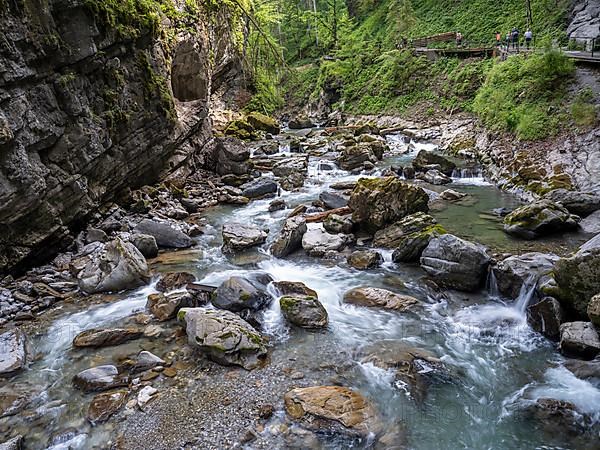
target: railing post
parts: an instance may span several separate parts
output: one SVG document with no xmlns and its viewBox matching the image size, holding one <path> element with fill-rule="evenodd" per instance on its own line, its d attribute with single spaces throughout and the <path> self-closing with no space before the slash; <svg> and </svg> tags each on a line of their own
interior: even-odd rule
<svg viewBox="0 0 600 450">
<path fill-rule="evenodd" d="M 592 40 L 592 44 L 591 55 L 593 59 L 594 56 L 595 44 L 596 38 L 593 38 Z"/>
</svg>

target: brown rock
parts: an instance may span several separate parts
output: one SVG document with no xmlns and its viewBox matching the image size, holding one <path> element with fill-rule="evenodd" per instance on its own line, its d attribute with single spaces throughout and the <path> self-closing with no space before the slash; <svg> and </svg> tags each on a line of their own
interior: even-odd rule
<svg viewBox="0 0 600 450">
<path fill-rule="evenodd" d="M 95 396 L 90 404 L 87 415 L 87 419 L 93 424 L 104 422 L 121 409 L 125 403 L 128 394 L 128 390 L 120 390 L 116 391 L 103 393 Z"/>
<path fill-rule="evenodd" d="M 195 281 L 195 276 L 189 273 L 185 272 L 169 272 L 162 275 L 159 281 L 156 286 L 156 289 L 161 292 L 164 292 L 185 287 L 186 285 Z"/>
<path fill-rule="evenodd" d="M 115 346 L 131 340 L 136 339 L 142 336 L 143 332 L 136 328 L 117 328 L 113 329 L 95 329 L 87 330 L 79 334 L 73 339 L 73 347 L 102 347 Z"/>
<path fill-rule="evenodd" d="M 367 287 L 359 287 L 346 292 L 343 299 L 344 303 L 354 304 L 355 305 L 369 307 L 379 307 L 403 312 L 409 310 L 420 302 L 415 298 L 410 296 L 398 294 L 392 292 L 384 289 Z"/>
</svg>

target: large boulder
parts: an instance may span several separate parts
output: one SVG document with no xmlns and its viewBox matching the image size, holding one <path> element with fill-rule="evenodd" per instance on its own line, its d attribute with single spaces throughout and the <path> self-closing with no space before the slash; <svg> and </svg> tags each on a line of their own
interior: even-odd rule
<svg viewBox="0 0 600 450">
<path fill-rule="evenodd" d="M 288 123 L 288 127 L 291 129 L 304 129 L 311 128 L 315 126 L 313 122 L 308 116 L 304 115 L 301 115 L 291 118 Z"/>
<path fill-rule="evenodd" d="M 233 276 L 221 284 L 214 293 L 212 299 L 212 304 L 217 308 L 228 310 L 237 313 L 247 311 L 257 311 L 262 309 L 270 304 L 272 300 L 271 296 L 266 290 L 266 286 L 271 280 L 267 274 L 245 278 L 237 276 Z"/>
<path fill-rule="evenodd" d="M 474 291 L 481 286 L 485 278 L 491 260 L 483 246 L 466 241 L 449 234 L 445 234 L 431 240 L 429 244 L 424 250 L 420 259 L 421 266 L 434 280 L 444 287 L 466 291 Z"/>
<path fill-rule="evenodd" d="M 311 296 L 294 295 L 281 297 L 279 301 L 282 314 L 290 323 L 303 328 L 313 329 L 326 327 L 328 323 L 328 315 L 326 310 L 316 296 Z"/>
<path fill-rule="evenodd" d="M 369 142 L 354 144 L 342 148 L 337 161 L 341 169 L 351 171 L 358 169 L 362 169 L 365 165 L 365 163 L 374 164 L 382 158 L 385 146 L 381 142 L 376 141 L 374 142 Z"/>
<path fill-rule="evenodd" d="M 411 310 L 420 302 L 415 298 L 410 296 L 398 294 L 392 292 L 381 288 L 363 287 L 359 287 L 350 290 L 345 293 L 343 299 L 344 303 L 368 307 L 376 307 L 403 312 Z"/>
<path fill-rule="evenodd" d="M 325 191 L 319 194 L 319 199 L 326 209 L 337 209 L 342 208 L 348 205 L 348 199 L 342 195 L 332 192 Z"/>
<path fill-rule="evenodd" d="M 456 164 L 441 155 L 438 154 L 431 151 L 421 150 L 417 155 L 413 161 L 413 166 L 417 171 L 426 172 L 432 169 L 438 170 L 443 174 L 450 177 L 456 168 Z"/>
<path fill-rule="evenodd" d="M 278 122 L 274 119 L 258 112 L 252 112 L 247 115 L 247 121 L 254 129 L 266 132 L 271 134 L 276 135 L 280 133 L 280 126 Z"/>
<path fill-rule="evenodd" d="M 352 233 L 354 224 L 353 223 L 350 216 L 342 216 L 335 214 L 329 214 L 323 222 L 324 229 L 330 233 L 335 234 L 348 234 Z"/>
<path fill-rule="evenodd" d="M 600 210 L 600 195 L 595 193 L 591 193 L 576 191 L 572 191 L 565 189 L 556 189 L 545 195 L 544 198 L 556 203 L 560 204 L 573 214 L 582 217 L 588 216 L 596 211 Z"/>
<path fill-rule="evenodd" d="M 594 327 L 590 322 L 570 322 L 560 325 L 560 348 L 561 352 L 567 355 L 581 357 L 587 359 L 592 359 L 600 353 L 600 339 L 597 332 Z"/>
<path fill-rule="evenodd" d="M 554 275 L 558 288 L 554 294 L 561 302 L 566 309 L 577 314 L 582 318 L 586 316 L 588 304 L 591 298 L 600 292 L 600 234 L 595 237 L 583 245 L 575 255 L 569 258 L 562 258 L 555 264 L 554 271 Z"/>
<path fill-rule="evenodd" d="M 146 284 L 150 279 L 150 272 L 144 257 L 134 245 L 118 238 L 106 244 L 100 244 L 95 251 L 88 256 L 84 268 L 78 273 L 78 283 L 81 290 L 87 293 L 112 292 L 135 288 Z"/>
<path fill-rule="evenodd" d="M 242 189 L 242 195 L 250 199 L 260 198 L 271 195 L 275 195 L 278 191 L 278 186 L 276 182 L 269 178 L 261 177 L 244 184 L 239 188 Z"/>
<path fill-rule="evenodd" d="M 492 270 L 496 280 L 499 292 L 505 296 L 514 299 L 518 298 L 522 288 L 526 283 L 529 287 L 536 284 L 540 278 L 552 272 L 554 264 L 558 261 L 559 257 L 557 255 L 533 252 L 512 256 L 498 263 Z"/>
<path fill-rule="evenodd" d="M 359 226 L 369 231 L 377 231 L 411 214 L 418 212 L 427 212 L 429 197 L 423 189 L 406 183 L 395 177 L 386 177 L 384 178 L 368 179 L 364 178 L 360 179 L 352 193 L 349 202 L 349 206 L 353 213 L 352 218 Z"/>
<path fill-rule="evenodd" d="M 331 234 L 326 231 L 321 224 L 309 224 L 308 228 L 302 239 L 302 247 L 310 256 L 321 257 L 326 255 L 331 252 L 336 252 L 341 250 L 349 243 L 351 239 L 348 235 L 338 234 Z"/>
<path fill-rule="evenodd" d="M 237 175 L 244 175 L 250 173 L 251 169 L 251 166 L 249 162 L 250 152 L 248 148 L 243 142 L 236 138 L 232 137 L 226 137 L 228 138 L 217 139 L 216 156 L 216 172 L 220 175 L 226 175 L 230 174 Z"/>
<path fill-rule="evenodd" d="M 271 253 L 276 257 L 282 258 L 287 256 L 302 247 L 302 239 L 307 230 L 307 226 L 305 218 L 301 216 L 296 216 L 286 220 L 281 231 L 271 247 Z"/>
<path fill-rule="evenodd" d="M 442 361 L 431 352 L 410 346 L 400 340 L 384 340 L 361 347 L 358 352 L 358 356 L 361 363 L 368 363 L 387 371 L 393 371 L 394 375 L 393 385 L 408 386 L 411 397 L 420 405 L 426 399 L 428 386 L 436 381 L 443 382 L 448 379 L 449 374 Z"/>
<path fill-rule="evenodd" d="M 25 368 L 27 361 L 27 339 L 25 334 L 18 329 L 13 329 L 0 334 L 0 376 L 4 376 L 11 375 Z"/>
<path fill-rule="evenodd" d="M 250 224 L 246 224 L 229 222 L 224 224 L 222 232 L 223 236 L 223 252 L 234 252 L 243 250 L 263 244 L 266 240 L 268 234 L 268 230 L 266 231 L 257 226 Z"/>
<path fill-rule="evenodd" d="M 574 230 L 578 227 L 579 217 L 571 214 L 562 206 L 547 200 L 541 200 L 530 204 L 519 207 L 509 214 L 504 219 L 504 231 L 509 234 L 525 239 L 535 239 L 544 235 L 562 231 Z"/>
<path fill-rule="evenodd" d="M 248 323 L 232 312 L 220 310 L 212 310 L 201 308 L 181 309 L 178 316 L 180 320 L 184 321 L 189 344 L 197 348 L 210 359 L 220 364 L 227 365 L 237 365 L 249 370 L 256 368 L 267 354 L 265 342 L 261 335 Z"/>
<path fill-rule="evenodd" d="M 598 210 L 583 219 L 579 224 L 583 232 L 593 234 L 600 234 L 600 210 Z"/>
<path fill-rule="evenodd" d="M 101 329 L 90 329 L 78 334 L 73 341 L 73 347 L 102 347 L 115 346 L 141 337 L 143 333 L 140 329 L 134 328 L 105 328 Z"/>
<path fill-rule="evenodd" d="M 191 238 L 177 227 L 177 225 L 169 221 L 150 219 L 144 219 L 135 227 L 134 232 L 141 234 L 149 235 L 154 237 L 158 246 L 165 248 L 188 248 L 192 246 L 194 242 Z"/>
<path fill-rule="evenodd" d="M 293 420 L 297 421 L 307 428 L 319 432 L 341 433 L 365 438 L 371 434 L 378 435 L 383 429 L 382 424 L 374 408 L 368 400 L 359 393 L 348 388 L 337 386 L 312 386 L 314 387 L 296 388 L 286 393 L 284 397 L 284 404 L 286 412 Z"/>
<path fill-rule="evenodd" d="M 142 253 L 144 257 L 149 258 L 153 258 L 157 256 L 159 251 L 158 246 L 156 240 L 153 236 L 144 234 L 135 234 L 131 236 L 130 242 Z"/>
<path fill-rule="evenodd" d="M 545 297 L 539 302 L 528 307 L 527 312 L 528 321 L 534 330 L 553 340 L 558 340 L 560 333 L 560 327 L 564 320 L 564 313 L 559 301 L 551 297 Z"/>
<path fill-rule="evenodd" d="M 295 157 L 293 158 L 287 158 L 277 162 L 273 165 L 272 170 L 273 174 L 277 177 L 282 177 L 280 178 L 288 177 L 294 174 L 306 174 L 308 167 L 308 159 L 305 157 Z"/>
</svg>

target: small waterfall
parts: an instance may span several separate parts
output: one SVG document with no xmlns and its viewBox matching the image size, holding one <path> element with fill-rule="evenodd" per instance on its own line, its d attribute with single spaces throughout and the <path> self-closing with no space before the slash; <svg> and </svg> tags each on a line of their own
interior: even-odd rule
<svg viewBox="0 0 600 450">
<path fill-rule="evenodd" d="M 499 299 L 500 295 L 497 283 L 497 279 L 496 278 L 493 270 L 489 270 L 488 276 L 486 282 L 486 289 L 490 297 L 497 299 Z"/>
<path fill-rule="evenodd" d="M 535 293 L 538 278 L 534 275 L 532 275 L 522 284 L 519 295 L 515 304 L 515 308 L 523 315 L 525 314 L 526 310 L 530 303 Z"/>
<path fill-rule="evenodd" d="M 484 175 L 482 169 L 478 166 L 474 166 L 476 167 L 458 168 L 454 169 L 451 177 L 454 181 L 456 183 L 474 185 L 486 185 L 491 184 L 485 181 Z"/>
</svg>

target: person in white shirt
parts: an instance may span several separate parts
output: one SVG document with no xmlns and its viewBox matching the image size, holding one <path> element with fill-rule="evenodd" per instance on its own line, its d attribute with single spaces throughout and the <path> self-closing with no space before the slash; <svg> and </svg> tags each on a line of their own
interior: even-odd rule
<svg viewBox="0 0 600 450">
<path fill-rule="evenodd" d="M 526 48 L 529 49 L 532 41 L 533 35 L 532 31 L 529 28 L 525 33 Z"/>
</svg>

